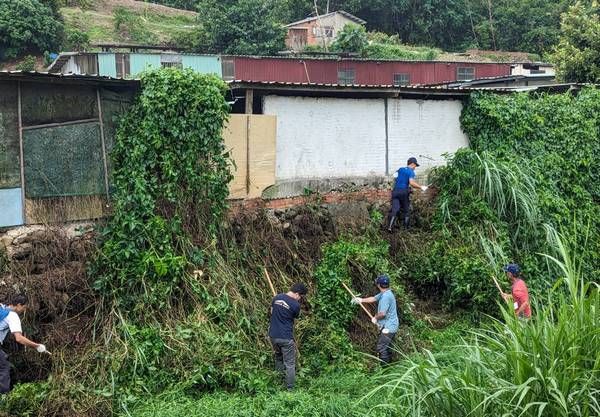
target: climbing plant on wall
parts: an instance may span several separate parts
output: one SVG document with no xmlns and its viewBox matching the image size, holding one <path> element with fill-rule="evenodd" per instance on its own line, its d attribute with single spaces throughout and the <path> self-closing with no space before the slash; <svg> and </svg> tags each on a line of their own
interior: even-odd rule
<svg viewBox="0 0 600 417">
<path fill-rule="evenodd" d="M 229 109 L 224 97 L 225 84 L 214 76 L 200 75 L 190 70 L 160 69 L 144 73 L 141 78 L 142 91 L 136 102 L 121 122 L 113 150 L 114 212 L 104 232 L 100 254 L 93 268 L 97 289 L 116 302 L 122 310 L 142 314 L 153 309 L 162 308 L 184 301 L 191 288 L 190 269 L 203 261 L 202 242 L 192 241 L 191 236 L 206 235 L 209 243 L 227 206 L 228 184 L 232 178 L 229 157 L 225 150 L 221 134 Z"/>
<path fill-rule="evenodd" d="M 493 273 L 500 274 L 501 262 L 514 261 L 521 263 L 534 292 L 553 284 L 559 272 L 550 270 L 546 259 L 538 254 L 549 252 L 544 224 L 551 225 L 568 236 L 572 245 L 577 248 L 582 259 L 586 259 L 584 275 L 598 281 L 600 268 L 600 186 L 600 91 L 589 87 L 576 94 L 516 94 L 510 95 L 474 94 L 461 115 L 462 126 L 470 141 L 471 148 L 457 152 L 446 167 L 437 171 L 435 181 L 440 188 L 436 229 L 440 237 L 412 260 L 415 274 L 421 282 L 436 281 L 445 292 L 447 301 L 460 305 L 474 303 L 484 309 L 498 297 L 488 276 Z"/>
</svg>

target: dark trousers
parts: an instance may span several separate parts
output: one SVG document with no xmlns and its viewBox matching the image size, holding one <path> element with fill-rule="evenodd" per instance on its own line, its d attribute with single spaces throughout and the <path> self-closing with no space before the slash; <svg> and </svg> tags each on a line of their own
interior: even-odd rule
<svg viewBox="0 0 600 417">
<path fill-rule="evenodd" d="M 285 381 L 287 389 L 291 389 L 294 387 L 295 379 L 295 373 L 296 349 L 294 339 L 285 339 L 271 338 L 271 343 L 273 347 L 275 364 L 275 367 L 277 371 L 285 373 Z"/>
<path fill-rule="evenodd" d="M 0 393 L 6 393 L 10 391 L 10 364 L 8 360 L 8 355 L 4 351 L 0 350 Z"/>
<path fill-rule="evenodd" d="M 408 226 L 410 205 L 410 189 L 395 189 L 392 191 L 391 212 L 391 216 L 396 217 L 401 210 L 402 214 L 402 217 L 405 228 Z"/>
<path fill-rule="evenodd" d="M 380 359 L 382 361 L 386 364 L 390 363 L 392 356 L 391 345 L 395 337 L 396 333 L 391 333 L 383 334 L 385 333 L 380 333 L 377 344 L 376 348 Z"/>
</svg>

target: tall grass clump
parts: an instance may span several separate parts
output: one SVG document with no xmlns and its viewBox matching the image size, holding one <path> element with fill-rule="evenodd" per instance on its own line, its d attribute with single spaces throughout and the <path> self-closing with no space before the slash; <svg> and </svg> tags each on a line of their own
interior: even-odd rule
<svg viewBox="0 0 600 417">
<path fill-rule="evenodd" d="M 550 416 L 600 416 L 600 297 L 598 285 L 584 279 L 581 266 L 584 261 L 580 256 L 581 250 L 568 244 L 564 236 L 560 236 L 550 228 L 549 237 L 553 253 L 546 255 L 561 274 L 554 289 L 539 297 L 533 307 L 533 317 L 527 321 L 516 318 L 510 306 L 502 306 L 502 319 L 494 319 L 481 330 L 474 331 L 458 345 L 441 352 L 410 356 L 392 367 L 381 379 L 382 383 L 368 395 L 387 395 L 390 402 L 399 403 L 399 415 L 422 416 Z"/>
</svg>

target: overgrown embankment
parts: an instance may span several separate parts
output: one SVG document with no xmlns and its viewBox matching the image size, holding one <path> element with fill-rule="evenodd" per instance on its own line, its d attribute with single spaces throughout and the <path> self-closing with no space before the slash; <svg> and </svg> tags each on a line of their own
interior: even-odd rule
<svg viewBox="0 0 600 417">
<path fill-rule="evenodd" d="M 102 229 L 88 273 L 73 270 L 78 296 L 66 301 L 61 323 L 83 323 L 81 344 L 55 342 L 51 369 L 41 367 L 49 381 L 18 385 L 1 408 L 11 415 L 98 416 L 118 414 L 142 416 L 173 415 L 269 416 L 285 413 L 295 416 L 481 415 L 509 413 L 516 409 L 525 416 L 592 415 L 594 393 L 598 393 L 597 357 L 599 313 L 597 288 L 583 285 L 597 278 L 598 212 L 597 165 L 599 92 L 585 89 L 579 96 L 475 95 L 463 112 L 463 125 L 474 147 L 457 153 L 432 179 L 440 194 L 432 204 L 416 203 L 416 229 L 389 236 L 379 230 L 385 208 L 374 206 L 356 228 L 340 228 L 316 195 L 310 204 L 288 211 L 255 211 L 224 218 L 231 164 L 219 134 L 227 114 L 222 81 L 186 71 L 168 69 L 146 73 L 141 97 L 121 124 L 114 151 L 115 214 Z M 297 392 L 281 392 L 278 377 L 271 369 L 271 354 L 266 334 L 270 293 L 263 269 L 267 268 L 280 292 L 296 281 L 304 281 L 311 288 L 295 332 L 300 349 Z M 362 294 L 372 293 L 372 278 L 383 271 L 391 275 L 403 322 L 396 340 L 400 362 L 384 372 L 365 353 L 372 353 L 377 332 L 338 284 L 343 280 Z M 508 259 L 522 263 L 534 302 L 534 319 L 528 328 L 500 309 L 490 276 Z M 457 306 L 480 318 L 486 313 L 497 313 L 505 322 L 495 322 L 463 340 L 465 322 L 456 322 L 440 333 L 437 318 L 423 315 L 413 291 L 456 314 Z M 560 276 L 567 277 L 567 286 L 548 291 Z M 10 274 L 18 278 L 26 275 L 11 261 Z M 49 258 L 70 260 L 68 251 Z M 562 262 L 552 262 L 539 251 L 560 258 Z M 80 309 L 72 309 L 71 300 L 84 301 Z M 433 354 L 421 355 L 423 347 L 433 349 Z M 564 231 L 559 240 L 552 228 Z M 42 315 L 29 322 L 38 325 Z"/>
</svg>

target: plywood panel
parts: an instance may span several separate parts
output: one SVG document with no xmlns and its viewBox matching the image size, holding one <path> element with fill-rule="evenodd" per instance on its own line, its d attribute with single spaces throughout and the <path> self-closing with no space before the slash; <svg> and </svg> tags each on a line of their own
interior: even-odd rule
<svg viewBox="0 0 600 417">
<path fill-rule="evenodd" d="M 238 199 L 246 197 L 246 189 L 247 155 L 247 127 L 248 121 L 246 115 L 232 114 L 227 125 L 224 128 L 224 134 L 223 134 L 225 146 L 235 163 L 233 170 L 234 178 L 229 186 L 230 192 L 229 198 Z"/>
<path fill-rule="evenodd" d="M 255 198 L 260 197 L 265 189 L 275 183 L 276 131 L 277 120 L 276 116 L 261 115 L 250 116 L 249 141 L 249 171 L 250 177 L 248 198 Z"/>
</svg>

